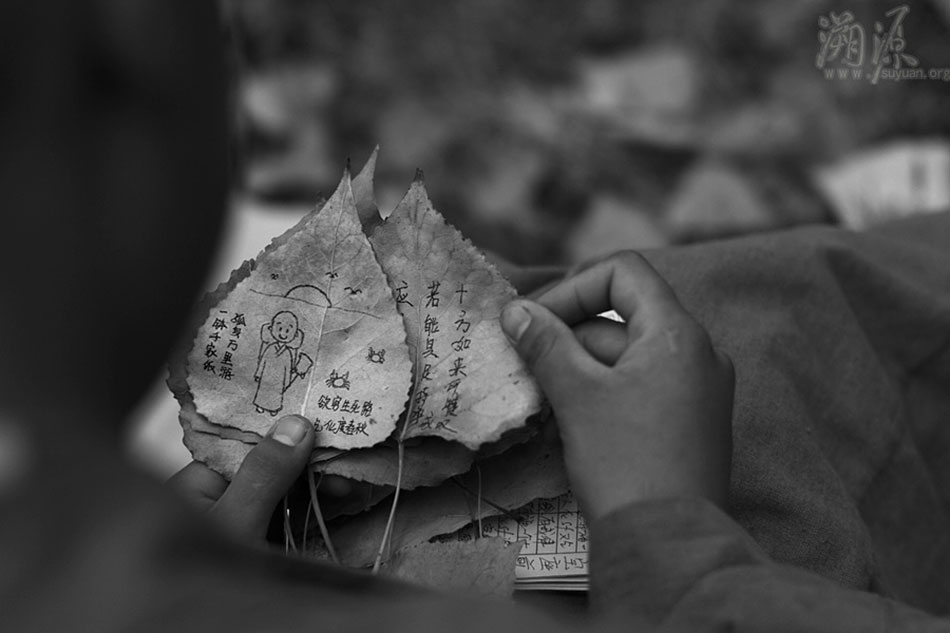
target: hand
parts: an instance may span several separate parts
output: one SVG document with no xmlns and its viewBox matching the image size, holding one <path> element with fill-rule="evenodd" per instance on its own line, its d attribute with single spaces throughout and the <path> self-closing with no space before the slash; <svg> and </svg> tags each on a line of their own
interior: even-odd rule
<svg viewBox="0 0 950 633">
<path fill-rule="evenodd" d="M 587 266 L 540 295 L 536 301 L 515 300 L 502 313 L 502 327 L 533 372 L 552 405 L 563 444 L 567 471 L 574 491 L 590 521 L 632 502 L 686 496 L 702 496 L 722 506 L 727 499 L 731 457 L 731 417 L 735 377 L 730 360 L 712 347 L 708 334 L 680 305 L 672 289 L 639 254 L 624 252 Z M 625 325 L 597 318 L 596 314 L 614 308 L 626 321 Z"/>
<path fill-rule="evenodd" d="M 283 417 L 274 424 L 268 433 L 249 453 L 230 483 L 220 475 L 199 462 L 192 462 L 169 480 L 169 485 L 178 490 L 185 498 L 210 515 L 225 529 L 241 539 L 264 543 L 273 511 L 307 465 L 314 443 L 314 427 L 304 418 L 292 415 Z"/>
</svg>

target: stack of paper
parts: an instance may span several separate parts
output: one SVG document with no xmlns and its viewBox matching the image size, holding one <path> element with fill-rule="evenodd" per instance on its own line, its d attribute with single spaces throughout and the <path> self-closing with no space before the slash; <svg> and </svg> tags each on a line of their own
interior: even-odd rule
<svg viewBox="0 0 950 633">
<path fill-rule="evenodd" d="M 588 587 L 588 529 L 574 498 L 569 492 L 556 498 L 537 500 L 509 514 L 488 518 L 465 528 L 450 537 L 465 541 L 472 539 L 477 528 L 483 537 L 501 537 L 511 544 L 519 540 L 523 543 L 516 567 L 516 589 L 533 590 L 586 591 Z"/>
</svg>

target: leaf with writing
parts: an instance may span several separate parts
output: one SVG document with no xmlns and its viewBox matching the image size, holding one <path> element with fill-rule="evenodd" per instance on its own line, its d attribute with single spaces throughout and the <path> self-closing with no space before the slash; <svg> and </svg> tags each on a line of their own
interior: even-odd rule
<svg viewBox="0 0 950 633">
<path fill-rule="evenodd" d="M 449 542 L 421 543 L 398 551 L 383 569 L 388 574 L 411 582 L 442 591 L 452 591 L 501 598 L 511 598 L 514 588 L 516 563 L 521 547 L 518 542 L 508 546 L 503 538 L 480 538 L 469 542 Z"/>
<path fill-rule="evenodd" d="M 263 436 L 280 414 L 299 413 L 314 422 L 318 445 L 348 449 L 374 445 L 389 436 L 405 406 L 411 382 L 411 367 L 402 324 L 391 291 L 362 230 L 357 213 L 349 174 L 324 206 L 275 241 L 229 282 L 229 292 L 210 309 L 187 356 L 187 382 L 197 413 L 211 423 Z"/>
<path fill-rule="evenodd" d="M 180 405 L 179 420 L 183 430 L 183 441 L 195 460 L 202 462 L 229 480 L 233 478 L 244 459 L 250 451 L 261 439 L 258 435 L 229 427 L 224 427 L 210 423 L 197 413 L 189 393 L 178 392 Z M 337 449 L 318 448 L 314 450 L 312 459 L 329 459 L 343 452 Z"/>
<path fill-rule="evenodd" d="M 501 310 L 517 293 L 477 250 L 433 208 L 419 176 L 392 214 L 369 237 L 396 295 L 397 306 L 404 319 L 408 343 L 415 361 L 413 389 L 402 438 L 436 436 L 455 441 L 475 450 L 484 443 L 495 441 L 506 431 L 523 424 L 526 418 L 540 410 L 541 396 L 538 387 L 501 331 L 499 320 Z"/>
<path fill-rule="evenodd" d="M 234 476 L 246 456 L 259 438 L 256 434 L 248 433 L 229 427 L 224 427 L 210 423 L 202 416 L 197 413 L 192 396 L 187 384 L 185 361 L 186 350 L 178 349 L 173 352 L 173 358 L 169 365 L 168 386 L 180 404 L 179 420 L 183 430 L 183 441 L 196 461 L 200 461 L 229 480 Z M 199 313 L 207 313 L 208 309 L 227 294 L 227 284 L 221 284 L 217 289 L 206 296 L 199 307 Z M 232 277 L 240 275 L 240 269 L 232 273 Z"/>
</svg>

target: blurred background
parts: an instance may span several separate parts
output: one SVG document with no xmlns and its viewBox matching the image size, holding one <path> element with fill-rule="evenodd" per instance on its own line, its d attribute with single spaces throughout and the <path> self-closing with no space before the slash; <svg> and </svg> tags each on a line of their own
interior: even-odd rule
<svg viewBox="0 0 950 633">
<path fill-rule="evenodd" d="M 378 144 L 377 199 L 384 215 L 398 203 L 419 167 L 435 206 L 475 244 L 521 264 L 569 264 L 623 248 L 659 248 L 815 223 L 838 224 L 855 230 L 891 218 L 950 207 L 950 0 L 885 1 L 765 0 L 400 0 L 221 0 L 235 82 L 234 201 L 228 240 L 207 286 L 211 287 L 335 190 L 348 158 L 357 171 Z M 158 379 L 151 398 L 141 407 L 129 445 L 132 455 L 163 476 L 188 462 L 177 421 L 177 406 Z"/>
</svg>

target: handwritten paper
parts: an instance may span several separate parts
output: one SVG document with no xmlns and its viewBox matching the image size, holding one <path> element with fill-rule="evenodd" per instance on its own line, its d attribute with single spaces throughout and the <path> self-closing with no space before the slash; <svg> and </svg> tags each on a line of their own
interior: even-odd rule
<svg viewBox="0 0 950 633">
<path fill-rule="evenodd" d="M 552 499 L 538 499 L 506 516 L 502 515 L 484 519 L 480 522 L 481 537 L 500 537 L 508 543 L 522 542 L 522 547 L 516 562 L 516 589 L 531 589 L 586 590 L 588 585 L 588 527 L 580 512 L 575 497 L 569 492 Z M 465 542 L 473 540 L 480 523 L 473 523 L 445 539 Z"/>
</svg>

